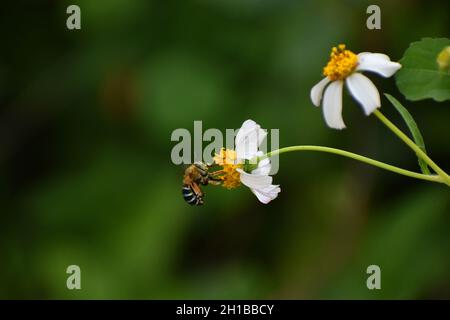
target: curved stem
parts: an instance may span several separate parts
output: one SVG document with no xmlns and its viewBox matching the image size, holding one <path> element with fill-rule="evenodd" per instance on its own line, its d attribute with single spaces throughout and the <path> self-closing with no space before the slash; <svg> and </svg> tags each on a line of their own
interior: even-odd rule
<svg viewBox="0 0 450 320">
<path fill-rule="evenodd" d="M 429 167 L 433 169 L 442 179 L 444 183 L 450 186 L 450 176 L 433 161 L 423 150 L 419 147 L 406 135 L 397 127 L 389 120 L 378 110 L 375 110 L 374 113 L 377 118 L 382 122 L 395 134 L 407 145 L 416 153 L 416 155 L 425 161 Z"/>
<path fill-rule="evenodd" d="M 428 175 L 415 172 L 407 170 L 391 165 L 366 157 L 350 152 L 338 149 L 328 147 L 318 146 L 312 146 L 306 145 L 304 146 L 295 146 L 287 147 L 272 151 L 259 158 L 259 160 L 266 158 L 272 157 L 283 153 L 297 151 L 314 151 L 330 153 L 335 154 L 356 160 L 374 166 L 378 167 L 382 169 L 413 178 L 434 182 L 440 183 L 444 183 L 442 177 L 437 175 Z"/>
</svg>

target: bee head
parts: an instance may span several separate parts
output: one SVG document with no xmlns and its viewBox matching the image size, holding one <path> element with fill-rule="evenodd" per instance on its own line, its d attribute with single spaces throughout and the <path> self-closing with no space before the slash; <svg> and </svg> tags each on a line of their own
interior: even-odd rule
<svg viewBox="0 0 450 320">
<path fill-rule="evenodd" d="M 208 175 L 208 167 L 205 163 L 201 162 L 195 162 L 194 165 L 202 176 L 204 177 Z"/>
</svg>

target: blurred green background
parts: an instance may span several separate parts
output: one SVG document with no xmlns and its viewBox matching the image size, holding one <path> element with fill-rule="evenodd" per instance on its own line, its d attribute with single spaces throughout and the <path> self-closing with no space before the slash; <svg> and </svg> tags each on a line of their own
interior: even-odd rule
<svg viewBox="0 0 450 320">
<path fill-rule="evenodd" d="M 193 129 L 193 120 L 203 120 L 203 128 L 238 128 L 245 119 L 252 118 L 266 128 L 280 128 L 280 145 L 315 144 L 341 148 L 414 170 L 419 170 L 415 156 L 374 117 L 364 117 L 360 107 L 346 95 L 344 103 L 344 118 L 349 128 L 341 132 L 326 128 L 320 109 L 312 107 L 308 90 L 319 81 L 331 47 L 342 42 L 355 52 L 369 51 L 386 53 L 398 61 L 410 43 L 424 37 L 449 36 L 449 10 L 443 1 L 356 1 L 233 0 L 155 1 L 137 0 L 81 1 L 14 1 L 2 3 L 0 18 L 0 298 L 205 299 L 233 299 L 450 298 L 450 192 L 444 186 L 410 179 L 328 154 L 294 153 L 280 157 L 280 170 L 273 180 L 283 188 L 279 198 L 263 206 L 246 187 L 231 191 L 208 186 L 205 206 L 189 207 L 181 197 L 182 166 L 172 165 L 170 135 L 175 128 Z M 402 101 L 418 121 L 433 159 L 445 169 L 450 170 L 449 104 L 430 101 L 407 103 L 395 87 L 395 80 L 369 76 L 381 90 L 392 94 Z M 82 15 L 81 31 L 66 30 L 67 5 L 79 4 Z M 367 5 L 380 4 L 382 13 L 382 30 L 366 29 Z M 366 289 L 366 268 L 373 263 L 382 267 L 381 290 Z M 66 267 L 72 264 L 80 265 L 82 291 L 66 289 Z M 393 107 L 383 98 L 382 111 L 402 128 L 407 130 Z"/>
</svg>

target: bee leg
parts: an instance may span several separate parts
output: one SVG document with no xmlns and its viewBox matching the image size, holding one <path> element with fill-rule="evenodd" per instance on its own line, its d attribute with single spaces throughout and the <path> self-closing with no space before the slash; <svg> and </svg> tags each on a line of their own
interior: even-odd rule
<svg viewBox="0 0 450 320">
<path fill-rule="evenodd" d="M 204 194 L 200 188 L 196 183 L 191 183 L 190 186 L 191 188 L 197 196 L 202 197 Z"/>
<path fill-rule="evenodd" d="M 225 171 L 223 170 L 219 170 L 211 173 L 209 173 L 209 177 L 212 178 L 216 177 L 217 176 L 225 173 Z"/>
<path fill-rule="evenodd" d="M 221 184 L 219 183 L 213 183 L 216 182 L 220 182 L 222 181 L 219 176 L 224 171 L 220 172 L 218 171 L 217 175 L 216 172 L 212 173 L 211 172 L 208 176 L 208 179 L 209 183 L 214 184 Z"/>
</svg>

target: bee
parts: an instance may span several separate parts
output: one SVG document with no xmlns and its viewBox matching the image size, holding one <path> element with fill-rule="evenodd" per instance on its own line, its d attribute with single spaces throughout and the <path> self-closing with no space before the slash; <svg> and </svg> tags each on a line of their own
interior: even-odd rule
<svg viewBox="0 0 450 320">
<path fill-rule="evenodd" d="M 196 162 L 187 167 L 184 174 L 182 192 L 183 197 L 186 202 L 191 205 L 196 205 L 196 206 L 204 204 L 204 194 L 199 185 L 220 184 L 220 180 L 213 174 L 208 171 L 211 166 L 206 164 L 202 162 Z"/>
</svg>

